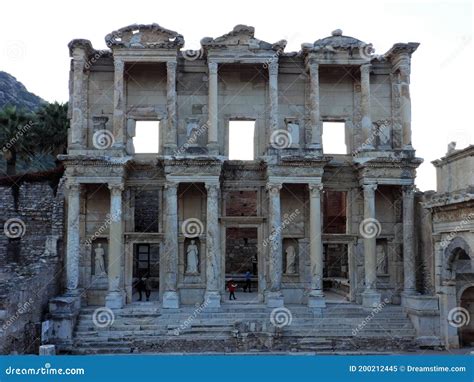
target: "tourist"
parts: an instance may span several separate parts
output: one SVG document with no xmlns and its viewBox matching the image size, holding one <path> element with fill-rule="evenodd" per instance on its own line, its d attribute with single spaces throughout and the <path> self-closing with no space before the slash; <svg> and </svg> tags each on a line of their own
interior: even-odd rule
<svg viewBox="0 0 474 382">
<path fill-rule="evenodd" d="M 247 270 L 247 272 L 245 274 L 245 281 L 244 292 L 246 292 L 248 290 L 249 293 L 251 293 L 251 281 L 252 275 L 250 271 L 251 270 Z"/>
<path fill-rule="evenodd" d="M 144 279 L 145 290 L 146 300 L 146 301 L 150 301 L 149 300 L 151 293 L 152 288 L 151 284 L 151 281 L 148 275 Z"/>
<path fill-rule="evenodd" d="M 230 281 L 229 279 L 228 288 L 230 293 L 229 298 L 229 300 L 236 300 L 235 293 L 235 292 L 237 285 L 233 282 L 232 278 Z"/>
<path fill-rule="evenodd" d="M 139 278 L 135 285 L 137 290 L 139 294 L 139 300 L 137 301 L 142 301 L 142 293 L 145 289 L 145 285 L 144 278 Z"/>
</svg>

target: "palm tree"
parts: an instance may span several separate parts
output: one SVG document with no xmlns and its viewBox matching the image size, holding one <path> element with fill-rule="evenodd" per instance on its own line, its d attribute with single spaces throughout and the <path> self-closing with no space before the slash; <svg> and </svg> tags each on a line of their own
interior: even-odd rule
<svg viewBox="0 0 474 382">
<path fill-rule="evenodd" d="M 5 106 L 0 112 L 0 144 L 2 152 L 7 164 L 7 175 L 16 175 L 16 165 L 18 159 L 29 160 L 34 142 L 32 131 L 34 127 L 34 116 L 26 111 L 20 110 L 13 106 Z"/>
<path fill-rule="evenodd" d="M 36 117 L 37 125 L 34 131 L 39 151 L 46 154 L 51 154 L 56 158 L 57 155 L 65 153 L 67 145 L 67 136 L 69 125 L 69 121 L 67 115 L 68 105 L 67 103 L 61 104 L 56 102 L 43 105 L 37 112 Z"/>
</svg>

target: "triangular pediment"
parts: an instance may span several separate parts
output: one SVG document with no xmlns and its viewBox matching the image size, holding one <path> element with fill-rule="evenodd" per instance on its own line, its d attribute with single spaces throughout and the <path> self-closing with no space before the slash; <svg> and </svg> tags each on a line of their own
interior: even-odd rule
<svg viewBox="0 0 474 382">
<path fill-rule="evenodd" d="M 236 25 L 231 32 L 216 38 L 206 37 L 201 40 L 202 47 L 207 50 L 212 49 L 242 48 L 255 51 L 256 50 L 267 50 L 280 51 L 284 49 L 287 43 L 285 40 L 281 40 L 273 44 L 257 39 L 254 34 L 255 30 L 253 26 L 240 25 Z"/>
</svg>

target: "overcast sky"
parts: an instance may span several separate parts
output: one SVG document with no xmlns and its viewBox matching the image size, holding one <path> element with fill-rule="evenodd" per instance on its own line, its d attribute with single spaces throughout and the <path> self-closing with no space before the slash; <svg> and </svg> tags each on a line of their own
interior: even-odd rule
<svg viewBox="0 0 474 382">
<path fill-rule="evenodd" d="M 48 0 L 39 2 L 15 0 L 2 3 L 0 30 L 0 69 L 13 75 L 31 91 L 49 101 L 67 102 L 68 98 L 68 79 L 69 61 L 67 43 L 74 38 L 90 39 L 96 49 L 105 48 L 104 36 L 111 31 L 133 23 L 156 23 L 185 35 L 186 49 L 200 49 L 199 40 L 205 36 L 216 37 L 228 32 L 237 24 L 254 25 L 257 38 L 270 42 L 282 39 L 288 40 L 286 51 L 298 51 L 302 42 L 311 42 L 329 35 L 332 30 L 340 28 L 345 34 L 373 44 L 377 54 L 383 54 L 396 42 L 421 42 L 420 47 L 413 56 L 411 82 L 413 143 L 418 155 L 426 160 L 418 172 L 417 185 L 422 190 L 435 189 L 435 171 L 430 162 L 446 154 L 448 142 L 458 141 L 457 149 L 474 142 L 472 89 L 473 81 L 472 24 L 472 4 L 468 1 L 351 1 L 259 1 L 255 0 L 219 1 L 96 1 L 84 0 L 77 2 Z"/>
</svg>

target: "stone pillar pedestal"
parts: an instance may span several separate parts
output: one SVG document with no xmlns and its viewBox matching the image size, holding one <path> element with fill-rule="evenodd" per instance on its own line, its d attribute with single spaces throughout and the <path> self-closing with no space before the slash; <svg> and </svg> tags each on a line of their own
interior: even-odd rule
<svg viewBox="0 0 474 382">
<path fill-rule="evenodd" d="M 322 150 L 322 125 L 320 117 L 320 104 L 319 87 L 320 89 L 319 80 L 319 64 L 315 62 L 309 62 L 308 65 L 310 77 L 310 112 L 311 134 L 311 142 L 309 147 L 318 150 Z"/>
<path fill-rule="evenodd" d="M 216 308 L 220 307 L 221 301 L 220 287 L 221 265 L 220 237 L 219 220 L 219 184 L 215 183 L 207 183 L 205 186 L 207 190 L 207 215 L 206 238 L 206 286 L 205 299 L 207 308 Z"/>
<path fill-rule="evenodd" d="M 67 290 L 66 294 L 70 296 L 75 296 L 79 294 L 78 288 L 79 282 L 79 269 L 80 247 L 80 233 L 79 229 L 80 205 L 80 198 L 81 188 L 80 184 L 74 183 L 67 183 L 68 193 L 67 218 L 67 242 L 66 265 L 66 282 Z"/>
<path fill-rule="evenodd" d="M 177 101 L 176 86 L 176 73 L 177 63 L 172 61 L 168 61 L 167 64 L 167 133 L 166 146 L 171 150 L 176 149 L 177 145 L 177 126 L 176 105 Z"/>
<path fill-rule="evenodd" d="M 178 227 L 177 204 L 177 193 L 178 183 L 169 182 L 165 184 L 164 209 L 165 218 L 164 222 L 165 236 L 165 247 L 164 256 L 161 257 L 164 261 L 165 272 L 164 279 L 164 291 L 162 304 L 163 308 L 175 309 L 179 308 L 179 297 L 177 291 L 178 254 Z"/>
<path fill-rule="evenodd" d="M 105 304 L 108 308 L 115 309 L 119 309 L 123 307 L 125 303 L 125 295 L 122 283 L 122 265 L 124 249 L 123 246 L 123 230 L 122 207 L 122 193 L 124 188 L 122 184 L 109 184 L 110 194 L 110 216 L 109 239 L 108 274 L 108 292 L 105 299 Z"/>
<path fill-rule="evenodd" d="M 377 290 L 377 283 L 376 268 L 377 264 L 376 255 L 376 237 L 379 232 L 377 228 L 378 224 L 375 218 L 375 191 L 378 185 L 374 184 L 363 185 L 364 191 L 364 227 L 371 227 L 375 229 L 362 230 L 364 238 L 364 252 L 365 274 L 365 289 L 362 294 L 363 306 L 367 308 L 372 308 L 381 303 L 381 295 Z"/>
<path fill-rule="evenodd" d="M 269 192 L 269 214 L 270 242 L 269 265 L 270 289 L 266 295 L 268 307 L 274 308 L 283 306 L 284 303 L 283 296 L 281 289 L 282 277 L 282 257 L 281 216 L 280 193 L 283 184 L 273 183 L 267 183 L 267 189 Z"/>
<path fill-rule="evenodd" d="M 321 209 L 321 193 L 323 186 L 320 184 L 309 184 L 310 198 L 310 258 L 311 280 L 311 290 L 308 299 L 308 306 L 311 308 L 322 308 L 326 306 L 323 291 L 323 251 L 322 240 Z"/>
<path fill-rule="evenodd" d="M 373 136 L 371 114 L 370 91 L 370 72 L 371 64 L 363 64 L 360 69 L 361 71 L 361 101 L 360 105 L 361 113 L 361 126 L 363 134 L 364 142 L 362 146 L 362 150 L 374 150 L 373 142 Z"/>
<path fill-rule="evenodd" d="M 208 130 L 208 142 L 207 146 L 209 154 L 214 155 L 219 154 L 218 133 L 218 64 L 215 62 L 208 62 L 208 69 L 209 77 L 208 90 L 209 94 L 208 95 L 208 124 L 207 122 Z"/>
<path fill-rule="evenodd" d="M 51 345 L 40 345 L 39 350 L 39 355 L 42 356 L 51 356 L 56 355 L 56 350 L 55 345 Z"/>
<path fill-rule="evenodd" d="M 404 295 L 411 295 L 416 293 L 415 257 L 414 246 L 414 186 L 403 187 L 403 257 L 404 279 Z"/>
</svg>

